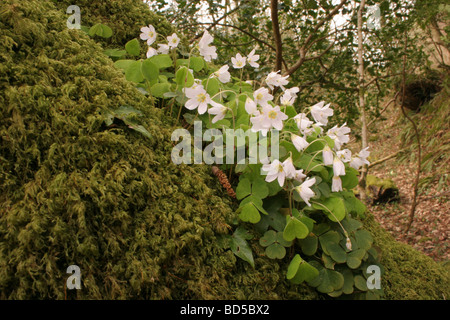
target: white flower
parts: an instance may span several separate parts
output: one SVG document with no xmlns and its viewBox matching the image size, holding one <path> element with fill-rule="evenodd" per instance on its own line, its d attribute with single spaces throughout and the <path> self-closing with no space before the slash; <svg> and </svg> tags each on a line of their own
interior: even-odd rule
<svg viewBox="0 0 450 320">
<path fill-rule="evenodd" d="M 284 91 L 285 90 L 284 86 L 288 84 L 289 81 L 286 79 L 290 76 L 286 76 L 284 77 L 279 74 L 280 71 L 276 71 L 278 72 L 272 72 L 267 75 L 266 80 L 265 80 L 267 84 L 271 89 L 272 90 L 277 86 L 281 87 Z"/>
<path fill-rule="evenodd" d="M 296 170 L 294 174 L 293 179 L 294 179 L 301 182 L 306 176 L 307 175 L 303 174 L 303 169 L 298 169 L 300 170 Z"/>
<path fill-rule="evenodd" d="M 348 143 L 350 139 L 349 138 L 350 128 L 346 127 L 346 123 L 340 127 L 335 126 L 327 131 L 327 135 L 334 140 L 335 144 L 335 145 L 334 149 L 339 150 L 343 144 Z"/>
<path fill-rule="evenodd" d="M 299 129 L 302 134 L 307 135 L 313 131 L 313 129 L 309 127 L 313 124 L 313 121 L 309 120 L 305 114 L 303 113 L 298 113 L 294 118 L 295 121 Z"/>
<path fill-rule="evenodd" d="M 172 35 L 167 37 L 168 45 L 171 48 L 176 48 L 178 45 L 180 41 L 180 40 L 176 34 L 177 33 L 173 33 Z"/>
<path fill-rule="evenodd" d="M 295 189 L 303 200 L 308 206 L 311 206 L 310 202 L 309 204 L 309 199 L 316 195 L 315 194 L 310 188 L 316 182 L 315 178 L 310 178 L 312 179 L 306 179 L 301 185 L 296 187 Z"/>
<path fill-rule="evenodd" d="M 293 105 L 295 101 L 296 97 L 286 90 L 283 95 L 282 95 L 280 99 L 280 103 L 285 106 L 293 106 Z"/>
<path fill-rule="evenodd" d="M 256 102 L 254 102 L 251 98 L 247 97 L 245 104 L 245 108 L 246 112 L 250 115 L 256 115 L 254 116 L 260 115 L 260 112 L 258 111 Z"/>
<path fill-rule="evenodd" d="M 190 88 L 190 90 L 185 90 L 186 97 L 189 98 L 185 104 L 185 107 L 190 110 L 194 110 L 194 109 L 198 108 L 198 113 L 200 114 L 204 114 L 207 110 L 208 104 L 216 104 L 211 99 L 209 95 L 203 87 L 202 85 L 198 85 L 194 88 Z"/>
<path fill-rule="evenodd" d="M 162 54 L 168 54 L 170 49 L 169 45 L 167 44 L 158 44 L 158 52 Z"/>
<path fill-rule="evenodd" d="M 267 172 L 267 177 L 266 175 L 265 181 L 270 182 L 275 181 L 273 180 L 277 179 L 280 186 L 283 187 L 284 185 L 285 180 L 286 176 L 283 165 L 279 160 L 275 159 L 272 163 L 268 164 L 264 164 L 262 167 L 262 170 Z"/>
<path fill-rule="evenodd" d="M 343 176 L 346 174 L 345 171 L 345 166 L 343 162 L 337 157 L 334 157 L 333 164 L 333 170 L 334 176 Z"/>
<path fill-rule="evenodd" d="M 140 34 L 140 38 L 147 41 L 147 43 L 149 46 L 154 43 L 155 39 L 156 41 L 157 34 L 154 27 L 151 25 L 147 26 L 149 27 L 143 27 L 140 29 L 142 33 Z"/>
<path fill-rule="evenodd" d="M 350 164 L 351 167 L 357 170 L 365 164 L 369 165 L 370 163 L 367 159 L 367 158 L 370 154 L 370 152 L 368 150 L 369 147 L 366 147 L 360 151 L 356 157 L 352 157 Z"/>
<path fill-rule="evenodd" d="M 217 59 L 216 47 L 214 46 L 209 46 L 209 44 L 213 42 L 213 37 L 209 34 L 207 30 L 206 29 L 202 37 L 199 42 L 199 50 L 200 54 L 204 57 L 205 61 L 209 62 L 213 59 Z"/>
<path fill-rule="evenodd" d="M 305 149 L 305 148 L 309 146 L 309 144 L 306 139 L 297 135 L 293 134 L 291 134 L 291 139 L 295 147 L 299 152 Z"/>
<path fill-rule="evenodd" d="M 158 51 L 152 47 L 151 48 L 149 45 L 148 50 L 146 54 L 147 58 L 149 58 L 153 56 L 158 55 Z"/>
<path fill-rule="evenodd" d="M 286 89 L 284 92 L 291 95 L 291 96 L 296 98 L 297 96 L 298 91 L 299 93 L 299 88 L 297 87 L 291 87 L 293 88 Z"/>
<path fill-rule="evenodd" d="M 336 152 L 337 157 L 343 162 L 347 162 L 351 161 L 351 151 L 349 149 L 345 149 Z"/>
<path fill-rule="evenodd" d="M 342 181 L 340 177 L 338 176 L 333 176 L 332 181 L 332 186 L 331 190 L 332 192 L 336 192 L 343 191 L 342 186 Z"/>
<path fill-rule="evenodd" d="M 231 60 L 232 63 L 234 68 L 236 69 L 240 69 L 244 67 L 246 63 L 246 57 L 242 57 L 240 53 L 237 53 L 236 57 L 232 57 Z"/>
<path fill-rule="evenodd" d="M 323 149 L 322 154 L 325 166 L 326 165 L 332 165 L 333 163 L 333 157 L 334 159 L 333 153 L 331 149 L 327 144 Z"/>
<path fill-rule="evenodd" d="M 278 106 L 273 107 L 269 105 L 265 106 L 263 106 L 263 113 L 259 116 L 258 117 L 262 116 L 263 117 L 263 126 L 268 128 L 269 129 L 273 127 L 274 128 L 281 131 L 283 127 L 283 121 L 289 118 L 288 117 L 288 116 L 281 111 L 280 112 L 280 107 Z"/>
<path fill-rule="evenodd" d="M 263 88 L 260 88 L 253 93 L 254 99 L 256 103 L 264 107 L 269 105 L 268 102 L 269 101 L 273 100 L 273 97 L 269 92 L 267 88 L 261 87 Z"/>
<path fill-rule="evenodd" d="M 254 49 L 248 54 L 247 59 L 247 60 L 251 67 L 258 68 L 259 66 L 259 64 L 255 62 L 258 61 L 260 56 L 255 54 L 255 49 Z"/>
<path fill-rule="evenodd" d="M 333 111 L 330 107 L 329 109 L 330 104 L 325 105 L 324 107 L 325 102 L 321 101 L 311 107 L 311 113 L 313 117 L 316 122 L 322 125 L 327 125 L 328 121 L 328 117 L 333 115 Z"/>
<path fill-rule="evenodd" d="M 226 83 L 230 81 L 231 76 L 228 70 L 229 68 L 229 66 L 227 65 L 223 65 L 219 70 L 215 72 L 215 74 L 222 83 Z"/>
<path fill-rule="evenodd" d="M 297 171 L 293 164 L 291 156 L 282 163 L 283 165 L 283 169 L 285 173 L 287 178 L 294 178 L 296 174 L 296 170 Z"/>
<path fill-rule="evenodd" d="M 347 237 L 346 240 L 346 248 L 351 251 L 352 249 L 352 245 L 351 241 L 349 237 Z"/>
<path fill-rule="evenodd" d="M 227 112 L 228 108 L 212 100 L 211 99 L 210 104 L 214 106 L 208 110 L 208 113 L 210 114 L 217 115 L 212 119 L 212 123 L 214 123 L 224 118 Z"/>
</svg>

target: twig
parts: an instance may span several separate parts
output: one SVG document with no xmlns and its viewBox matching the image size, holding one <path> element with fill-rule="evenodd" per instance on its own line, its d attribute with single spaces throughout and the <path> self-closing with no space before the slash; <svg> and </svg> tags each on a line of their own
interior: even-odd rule
<svg viewBox="0 0 450 320">
<path fill-rule="evenodd" d="M 406 151 L 409 148 L 404 148 L 388 156 L 373 162 L 368 166 L 368 168 L 372 168 L 374 166 L 382 163 L 395 157 L 399 154 Z"/>
<path fill-rule="evenodd" d="M 407 50 L 408 38 L 407 31 L 405 31 L 405 39 L 403 61 L 403 65 L 402 88 L 402 96 L 401 109 L 403 114 L 411 123 L 414 129 L 418 145 L 417 170 L 413 188 L 413 198 L 410 210 L 409 217 L 409 221 L 406 227 L 405 232 L 406 233 L 408 232 L 412 224 L 414 218 L 416 205 L 417 205 L 417 200 L 418 186 L 420 177 L 421 165 L 421 145 L 419 132 L 417 126 L 413 120 L 409 117 L 405 110 L 404 103 L 405 99 L 406 85 L 406 64 Z"/>
<path fill-rule="evenodd" d="M 219 22 L 229 15 L 239 10 L 240 7 L 239 6 L 235 6 L 237 7 L 227 12 L 221 17 L 213 22 L 211 24 L 206 30 L 209 31 L 214 27 L 219 24 Z M 198 34 L 191 40 L 195 40 L 201 37 L 202 35 L 202 33 Z"/>
<path fill-rule="evenodd" d="M 326 21 L 330 20 L 333 16 L 337 14 L 340 9 L 346 4 L 348 0 L 341 0 L 341 2 L 323 19 L 316 24 L 313 30 L 306 39 L 303 45 L 300 47 L 299 52 L 299 56 L 300 56 L 296 63 L 289 68 L 284 74 L 284 76 L 289 75 L 290 75 L 300 68 L 300 67 L 306 60 L 306 54 L 311 41 L 316 32 L 324 25 Z"/>
</svg>

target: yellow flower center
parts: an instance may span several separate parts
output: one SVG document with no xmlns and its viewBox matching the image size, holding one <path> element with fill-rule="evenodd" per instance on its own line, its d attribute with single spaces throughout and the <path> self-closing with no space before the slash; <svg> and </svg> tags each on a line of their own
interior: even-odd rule
<svg viewBox="0 0 450 320">
<path fill-rule="evenodd" d="M 270 119 L 276 119 L 277 115 L 277 112 L 272 110 L 273 111 L 269 111 L 268 116 Z"/>
<path fill-rule="evenodd" d="M 197 98 L 198 102 L 202 103 L 205 102 L 206 98 L 206 95 L 202 93 L 198 95 L 197 94 Z"/>
<path fill-rule="evenodd" d="M 154 32 L 150 31 L 148 34 L 149 37 L 152 38 L 154 37 Z"/>
<path fill-rule="evenodd" d="M 283 166 L 280 164 L 278 168 L 278 171 L 281 172 L 283 171 Z"/>
<path fill-rule="evenodd" d="M 261 100 L 263 97 L 264 96 L 260 93 L 258 93 L 256 97 L 257 100 Z"/>
</svg>

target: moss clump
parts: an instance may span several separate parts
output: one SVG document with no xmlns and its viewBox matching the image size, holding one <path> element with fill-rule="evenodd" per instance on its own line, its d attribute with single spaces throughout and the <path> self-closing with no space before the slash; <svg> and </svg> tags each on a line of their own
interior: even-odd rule
<svg viewBox="0 0 450 320">
<path fill-rule="evenodd" d="M 437 300 L 448 299 L 450 296 L 450 274 L 447 268 L 437 263 L 427 256 L 418 253 L 415 249 L 408 245 L 398 242 L 375 221 L 373 215 L 369 214 L 364 222 L 366 229 L 374 234 L 374 244 L 380 248 L 381 254 L 381 263 L 385 270 L 381 284 L 384 291 L 384 299 L 391 300 Z"/>
<path fill-rule="evenodd" d="M 65 25 L 65 10 L 59 10 L 49 1 L 31 1 L 7 0 L 0 13 L 0 38 L 5 45 L 0 48 L 0 134 L 1 138 L 0 153 L 1 200 L 0 205 L 0 299 L 49 298 L 65 299 L 66 268 L 73 263 L 81 267 L 82 289 L 67 294 L 76 294 L 79 299 L 95 298 L 198 299 L 268 298 L 279 299 L 297 295 L 303 298 L 317 298 L 314 290 L 306 286 L 291 286 L 284 281 L 276 263 L 259 259 L 258 269 L 253 270 L 220 245 L 218 237 L 228 232 L 227 226 L 234 215 L 229 202 L 213 189 L 222 190 L 213 178 L 209 166 L 175 166 L 170 159 L 172 146 L 170 124 L 164 118 L 163 111 L 153 107 L 152 102 L 134 88 L 102 53 L 102 48 L 80 30 L 68 30 Z M 104 126 L 103 111 L 128 105 L 142 112 L 141 124 L 153 135 L 151 140 L 125 126 L 110 129 Z"/>
<path fill-rule="evenodd" d="M 233 206 L 207 166 L 178 166 L 173 164 L 170 157 L 172 146 L 170 124 L 162 111 L 154 107 L 152 102 L 133 87 L 102 52 L 103 48 L 80 31 L 67 29 L 65 9 L 51 1 L 5 0 L 0 11 L 0 109 L 0 299 L 65 298 L 92 299 L 320 299 L 320 295 L 307 285 L 293 286 L 284 279 L 287 265 L 259 256 L 255 258 L 255 269 L 233 255 L 221 242 L 221 237 L 229 232 L 229 224 L 235 217 Z M 152 135 L 151 140 L 125 126 L 109 128 L 104 125 L 104 111 L 128 105 L 142 112 L 141 123 Z M 82 290 L 65 291 L 67 266 L 77 264 L 81 268 Z M 142 3 L 137 1 L 123 1 L 131 5 L 116 14 L 114 22 L 136 21 L 131 13 L 142 10 Z M 386 281 L 389 298 L 401 298 L 403 285 Z M 423 277 L 420 269 L 406 275 L 398 274 L 398 279 L 412 282 Z M 411 259 L 427 266 L 435 266 L 419 253 L 410 250 Z M 385 265 L 394 269 L 402 251 L 385 257 Z M 87 12 L 105 2 L 86 1 L 80 4 Z M 428 290 L 417 288 L 417 298 L 429 297 Z M 124 29 L 133 34 L 140 32 L 133 22 Z M 381 233 L 380 242 L 397 245 Z M 431 276 L 437 284 L 444 278 L 437 272 Z M 375 240 L 381 231 L 374 229 Z M 123 42 L 128 36 L 113 41 Z M 388 270 L 392 278 L 396 270 Z M 101 17 L 103 12 L 92 16 Z"/>
<path fill-rule="evenodd" d="M 123 48 L 126 42 L 139 37 L 140 28 L 150 24 L 154 26 L 159 35 L 166 37 L 175 31 L 171 24 L 164 18 L 150 11 L 147 4 L 142 1 L 131 0 L 107 1 L 77 0 L 76 5 L 80 7 L 81 15 L 81 25 L 90 27 L 98 23 L 104 24 L 108 26 L 113 30 L 113 34 L 111 38 L 106 39 L 98 37 L 96 41 L 102 44 L 103 48 Z M 53 0 L 56 9 L 64 13 L 70 5 L 76 4 L 70 0 Z M 66 19 L 70 15 L 66 14 Z"/>
<path fill-rule="evenodd" d="M 374 204 L 379 203 L 384 203 L 393 201 L 397 201 L 399 198 L 399 190 L 392 180 L 387 178 L 383 179 L 377 177 L 373 175 L 368 175 L 366 179 L 366 190 L 367 194 Z"/>
</svg>

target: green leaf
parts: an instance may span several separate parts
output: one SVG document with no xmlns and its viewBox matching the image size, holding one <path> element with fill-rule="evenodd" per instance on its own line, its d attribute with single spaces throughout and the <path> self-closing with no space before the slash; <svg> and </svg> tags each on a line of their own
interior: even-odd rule
<svg viewBox="0 0 450 320">
<path fill-rule="evenodd" d="M 317 236 L 313 235 L 311 235 L 303 239 L 299 240 L 302 252 L 306 255 L 310 256 L 315 254 L 317 250 L 318 246 L 318 240 Z"/>
<path fill-rule="evenodd" d="M 133 61 L 128 67 L 125 72 L 125 76 L 127 80 L 132 82 L 139 83 L 143 81 L 144 77 L 141 71 L 141 61 Z"/>
<path fill-rule="evenodd" d="M 253 236 L 248 230 L 241 226 L 238 226 L 234 233 L 235 236 L 248 240 L 254 239 L 253 238 Z"/>
<path fill-rule="evenodd" d="M 237 232 L 238 228 L 230 238 L 230 247 L 233 253 L 240 258 L 247 262 L 253 267 L 254 267 L 254 261 L 252 253 L 252 251 L 246 240 L 246 239 L 241 236 L 240 232 Z"/>
<path fill-rule="evenodd" d="M 160 98 L 164 98 L 166 93 L 170 91 L 170 84 L 168 83 L 157 83 L 152 86 L 151 87 L 151 94 L 155 97 Z"/>
<path fill-rule="evenodd" d="M 192 86 L 194 83 L 194 78 L 192 74 L 189 70 L 189 69 L 184 66 L 179 68 L 175 75 L 175 79 L 176 83 L 184 88 L 184 87 L 188 88 Z"/>
<path fill-rule="evenodd" d="M 236 188 L 236 197 L 239 201 L 240 200 L 251 194 L 251 184 L 249 179 L 245 178 L 240 180 L 237 187 Z"/>
<path fill-rule="evenodd" d="M 354 280 L 353 273 L 349 270 L 347 269 L 342 271 L 342 274 L 344 278 L 344 284 L 342 288 L 343 293 L 346 294 L 352 294 L 354 290 L 353 285 L 354 287 Z"/>
<path fill-rule="evenodd" d="M 260 178 L 258 178 L 252 182 L 252 194 L 258 197 L 258 198 L 262 199 L 266 198 L 269 194 L 269 189 L 264 179 Z"/>
<path fill-rule="evenodd" d="M 327 250 L 332 259 L 338 263 L 345 263 L 347 259 L 347 255 L 343 248 L 339 245 L 333 242 L 329 242 L 325 245 L 327 246 Z"/>
<path fill-rule="evenodd" d="M 173 62 L 169 55 L 167 54 L 160 54 L 151 57 L 147 60 L 149 60 L 155 64 L 159 69 L 162 69 L 167 68 L 172 66 Z"/>
<path fill-rule="evenodd" d="M 366 230 L 362 229 L 361 230 L 357 230 L 355 233 L 355 239 L 359 248 L 366 250 L 366 251 L 370 249 L 372 245 L 373 241 L 373 238 L 370 232 Z"/>
<path fill-rule="evenodd" d="M 310 281 L 314 279 L 318 276 L 319 272 L 318 270 L 305 261 L 301 263 L 299 267 L 296 275 L 291 281 L 292 283 L 297 284 L 303 283 L 305 281 Z"/>
<path fill-rule="evenodd" d="M 329 198 L 324 199 L 326 200 L 322 200 L 320 204 L 316 203 L 313 203 L 313 207 L 316 209 L 322 210 L 328 217 L 331 221 L 335 222 L 340 221 L 345 218 L 346 214 L 345 206 L 342 198 L 336 197 L 331 197 Z M 331 210 L 332 214 L 330 212 Z"/>
<path fill-rule="evenodd" d="M 203 80 L 203 82 L 202 83 L 205 88 L 205 89 L 210 96 L 212 96 L 219 92 L 220 88 L 220 81 L 216 78 L 210 78 Z"/>
<path fill-rule="evenodd" d="M 307 262 L 302 259 L 299 254 L 296 254 L 289 265 L 286 276 L 288 280 L 290 280 L 295 284 L 299 284 L 305 281 L 311 281 L 319 275 L 319 271 L 314 267 Z"/>
<path fill-rule="evenodd" d="M 152 62 L 148 59 L 145 60 L 144 59 L 141 65 L 141 70 L 144 77 L 146 79 L 149 81 L 151 81 L 158 80 L 159 74 L 159 70 L 157 66 Z"/>
<path fill-rule="evenodd" d="M 346 168 L 346 172 L 345 176 L 341 176 L 342 183 L 342 187 L 346 189 L 350 190 L 354 188 L 358 185 L 359 181 L 358 176 L 358 171 L 353 168 L 349 167 L 351 168 Z"/>
<path fill-rule="evenodd" d="M 356 288 L 363 291 L 367 291 L 368 290 L 367 286 L 367 282 L 365 278 L 364 277 L 360 275 L 356 275 L 354 278 L 354 283 Z"/>
<path fill-rule="evenodd" d="M 286 251 L 285 247 L 278 243 L 273 243 L 265 249 L 265 252 L 268 258 L 269 257 L 271 259 L 281 259 L 285 257 Z"/>
<path fill-rule="evenodd" d="M 256 208 L 253 203 L 248 203 L 242 207 L 238 209 L 239 213 L 239 217 L 242 221 L 247 222 L 256 223 L 260 221 L 261 217 L 259 212 Z"/>
<path fill-rule="evenodd" d="M 135 60 L 123 59 L 115 62 L 114 65 L 118 68 L 123 70 L 126 71 L 130 66 L 131 65 L 136 62 Z"/>
<path fill-rule="evenodd" d="M 201 71 L 204 67 L 205 66 L 205 62 L 203 58 L 202 57 L 198 57 L 192 56 L 190 59 L 190 68 L 191 68 L 196 72 L 197 72 Z"/>
<path fill-rule="evenodd" d="M 334 291 L 339 290 L 343 287 L 344 283 L 344 278 L 342 274 L 336 271 L 324 268 L 320 272 L 322 277 L 321 282 L 317 287 L 317 291 L 324 293 L 330 293 Z"/>
<path fill-rule="evenodd" d="M 261 246 L 266 247 L 276 242 L 277 238 L 277 233 L 275 232 L 276 231 L 270 230 L 266 232 L 265 232 L 264 236 L 260 238 L 259 242 Z"/>
<path fill-rule="evenodd" d="M 295 239 L 295 238 L 302 239 L 307 237 L 309 233 L 308 227 L 302 222 L 296 218 L 294 217 L 287 217 L 287 223 L 285 228 L 283 232 L 283 236 L 286 241 L 291 241 Z"/>
<path fill-rule="evenodd" d="M 98 23 L 91 27 L 88 32 L 88 35 L 92 37 L 95 36 L 99 36 L 104 38 L 108 38 L 112 36 L 112 29 L 109 27 L 100 23 Z"/>
<path fill-rule="evenodd" d="M 348 253 L 347 260 L 347 264 L 349 268 L 354 269 L 358 268 L 361 265 L 362 261 L 363 258 L 366 252 L 364 249 L 357 249 Z"/>
<path fill-rule="evenodd" d="M 319 241 L 321 245 L 323 251 L 328 255 L 330 255 L 330 254 L 329 250 L 328 252 L 329 244 L 333 243 L 338 244 L 340 240 L 340 236 L 339 235 L 336 231 L 331 230 L 323 234 L 319 237 Z"/>
<path fill-rule="evenodd" d="M 104 50 L 104 52 L 106 55 L 110 57 L 119 58 L 123 56 L 127 53 L 126 50 L 112 49 L 108 49 Z"/>
<path fill-rule="evenodd" d="M 130 122 L 127 123 L 129 127 L 130 128 L 140 133 L 149 138 L 151 138 L 152 137 L 150 133 L 148 132 L 146 128 L 141 125 Z"/>
<path fill-rule="evenodd" d="M 135 38 L 126 43 L 125 46 L 125 50 L 131 55 L 135 56 L 139 56 L 140 54 L 140 49 L 141 49 L 139 41 Z"/>
</svg>

